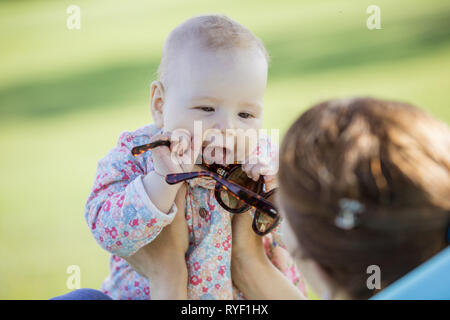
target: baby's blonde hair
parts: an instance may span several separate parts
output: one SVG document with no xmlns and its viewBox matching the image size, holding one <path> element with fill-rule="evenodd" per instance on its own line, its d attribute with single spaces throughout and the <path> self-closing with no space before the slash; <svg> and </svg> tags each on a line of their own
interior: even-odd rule
<svg viewBox="0 0 450 320">
<path fill-rule="evenodd" d="M 163 48 L 161 61 L 158 70 L 158 80 L 166 85 L 169 72 L 168 66 L 173 57 L 174 53 L 182 52 L 183 46 L 190 42 L 197 40 L 207 49 L 217 50 L 221 49 L 244 48 L 255 48 L 261 51 L 268 64 L 270 60 L 269 55 L 262 41 L 257 37 L 248 29 L 239 23 L 224 15 L 216 14 L 211 15 L 205 15 L 195 16 L 185 21 L 176 27 L 169 35 L 166 39 Z"/>
</svg>

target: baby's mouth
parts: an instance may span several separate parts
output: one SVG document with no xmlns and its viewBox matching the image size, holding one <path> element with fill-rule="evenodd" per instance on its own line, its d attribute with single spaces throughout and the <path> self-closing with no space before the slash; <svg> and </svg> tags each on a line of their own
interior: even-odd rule
<svg viewBox="0 0 450 320">
<path fill-rule="evenodd" d="M 232 164 L 234 161 L 234 152 L 232 149 L 216 145 L 212 145 L 210 144 L 203 148 L 203 152 L 202 156 L 204 161 L 211 164 L 213 163 L 225 165 L 226 164 Z"/>
</svg>

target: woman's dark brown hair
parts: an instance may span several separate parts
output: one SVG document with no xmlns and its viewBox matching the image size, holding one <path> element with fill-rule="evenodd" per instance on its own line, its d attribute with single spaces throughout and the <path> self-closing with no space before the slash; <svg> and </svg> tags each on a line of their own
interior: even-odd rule
<svg viewBox="0 0 450 320">
<path fill-rule="evenodd" d="M 450 221 L 450 130 L 448 126 L 409 104 L 368 98 L 356 98 L 323 102 L 306 111 L 289 129 L 283 141 L 280 153 L 280 201 L 289 222 L 296 235 L 303 254 L 317 262 L 343 290 L 353 298 L 363 299 L 377 293 L 367 288 L 367 266 L 378 265 L 381 271 L 381 288 L 385 287 L 440 251 L 446 246 L 447 229 Z M 358 224 L 350 230 L 341 229 L 335 223 L 341 199 L 356 199 L 364 206 Z"/>
</svg>

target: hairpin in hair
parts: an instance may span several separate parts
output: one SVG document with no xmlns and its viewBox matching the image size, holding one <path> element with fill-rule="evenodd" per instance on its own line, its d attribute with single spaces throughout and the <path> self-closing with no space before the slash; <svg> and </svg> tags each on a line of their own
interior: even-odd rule
<svg viewBox="0 0 450 320">
<path fill-rule="evenodd" d="M 450 245 L 450 222 L 447 229 L 447 243 L 449 243 Z"/>
<path fill-rule="evenodd" d="M 346 230 L 354 229 L 359 223 L 359 216 L 364 209 L 364 205 L 357 200 L 353 199 L 344 198 L 339 201 L 339 207 L 340 209 L 338 214 L 335 219 L 335 225 L 339 228 Z"/>
</svg>

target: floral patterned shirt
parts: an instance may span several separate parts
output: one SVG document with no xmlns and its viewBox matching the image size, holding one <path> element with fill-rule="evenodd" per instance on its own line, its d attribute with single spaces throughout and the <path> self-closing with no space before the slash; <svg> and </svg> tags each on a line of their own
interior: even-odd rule
<svg viewBox="0 0 450 320">
<path fill-rule="evenodd" d="M 115 299 L 151 299 L 151 285 L 148 280 L 134 271 L 122 257 L 129 256 L 157 237 L 161 230 L 172 221 L 177 211 L 175 203 L 168 213 L 161 212 L 150 200 L 144 188 L 142 177 L 153 170 L 151 150 L 136 157 L 131 154 L 131 149 L 136 146 L 148 143 L 151 137 L 160 131 L 155 125 L 149 124 L 135 131 L 122 133 L 117 144 L 104 158 L 99 161 L 94 185 L 85 205 L 85 218 L 96 241 L 106 250 L 112 254 L 110 260 L 110 274 L 102 285 L 102 291 Z M 231 234 L 231 214 L 220 206 L 215 199 L 214 190 L 215 181 L 208 178 L 199 178 L 188 181 L 188 185 L 184 212 L 189 230 L 189 247 L 186 257 L 188 272 L 188 299 L 246 299 L 243 295 L 232 283 L 230 267 L 232 239 Z M 306 295 L 304 283 L 286 249 L 280 240 L 278 227 L 272 233 L 264 237 L 264 245 L 268 256 L 274 265 Z"/>
</svg>

